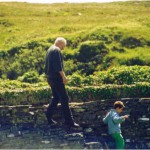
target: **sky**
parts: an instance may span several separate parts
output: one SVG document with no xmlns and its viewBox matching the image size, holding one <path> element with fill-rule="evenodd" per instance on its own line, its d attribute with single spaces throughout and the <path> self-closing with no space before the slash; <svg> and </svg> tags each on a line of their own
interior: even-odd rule
<svg viewBox="0 0 150 150">
<path fill-rule="evenodd" d="M 14 2 L 22 2 L 37 3 L 62 3 L 66 2 L 73 3 L 78 3 L 93 2 L 97 2 L 101 3 L 108 2 L 123 1 L 129 1 L 127 0 L 0 0 L 0 2 L 11 2 L 9 1 Z"/>
</svg>

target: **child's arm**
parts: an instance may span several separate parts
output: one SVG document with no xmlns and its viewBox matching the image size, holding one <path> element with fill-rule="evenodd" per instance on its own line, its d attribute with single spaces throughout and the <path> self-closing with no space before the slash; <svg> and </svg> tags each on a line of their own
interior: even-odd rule
<svg viewBox="0 0 150 150">
<path fill-rule="evenodd" d="M 120 116 L 125 119 L 129 117 L 129 115 L 123 115 L 125 116 Z"/>
<path fill-rule="evenodd" d="M 112 116 L 112 120 L 113 118 L 114 123 L 119 124 L 117 123 L 121 123 L 126 120 L 125 119 L 124 117 L 120 117 L 117 113 L 113 113 Z"/>
<path fill-rule="evenodd" d="M 108 122 L 108 120 L 109 116 L 108 118 L 109 114 L 108 112 L 107 114 L 103 119 L 103 121 L 106 125 Z"/>
</svg>

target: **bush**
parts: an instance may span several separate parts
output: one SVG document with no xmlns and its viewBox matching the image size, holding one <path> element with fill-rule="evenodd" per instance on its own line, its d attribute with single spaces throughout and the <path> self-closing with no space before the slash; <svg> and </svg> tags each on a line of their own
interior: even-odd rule
<svg viewBox="0 0 150 150">
<path fill-rule="evenodd" d="M 18 80 L 22 81 L 23 82 L 32 83 L 36 83 L 40 81 L 39 78 L 39 77 L 38 73 L 34 71 L 30 71 L 30 72 L 25 73 L 23 76 L 18 78 Z"/>
<path fill-rule="evenodd" d="M 83 78 L 81 75 L 75 73 L 71 76 L 68 76 L 69 80 L 69 81 L 68 85 L 75 86 L 81 86 Z"/>
<path fill-rule="evenodd" d="M 109 85 L 93 86 L 79 87 L 67 87 L 67 90 L 71 101 L 78 102 L 82 102 L 95 100 L 106 99 L 126 98 L 131 97 L 129 98 L 145 97 L 149 97 L 150 93 L 150 83 L 146 83 L 142 82 L 144 83 L 138 83 L 131 85 L 117 85 L 113 84 Z M 17 105 L 24 104 L 28 105 L 35 104 L 48 103 L 49 99 L 51 95 L 51 91 L 48 85 L 47 86 L 43 86 L 39 85 L 40 86 L 35 86 L 16 89 L 12 90 L 13 89 L 0 89 L 0 100 L 1 98 L 0 104 L 3 105 Z"/>
<path fill-rule="evenodd" d="M 128 84 L 128 85 L 140 82 L 150 82 L 150 75 L 149 77 L 150 71 L 150 67 L 146 66 L 123 66 L 119 67 L 114 67 L 106 71 L 103 71 L 95 72 L 94 75 L 92 75 L 86 76 L 80 73 L 80 75 L 78 74 L 74 74 L 71 76 L 68 77 L 72 80 L 69 83 L 69 85 L 74 86 L 78 86 L 82 87 L 86 85 L 86 86 L 90 85 L 94 85 L 111 84 L 117 84 L 119 85 Z M 86 69 L 85 66 L 84 69 Z"/>
<path fill-rule="evenodd" d="M 113 84 L 109 85 L 104 85 L 93 87 L 95 86 L 90 86 L 82 88 L 71 88 L 71 86 L 68 90 L 69 95 L 71 99 L 71 101 L 88 101 L 104 99 L 112 99 L 129 98 L 145 97 L 149 97 L 150 93 L 150 83 L 135 83 L 137 84 L 129 85 L 117 85 Z"/>
<path fill-rule="evenodd" d="M 135 48 L 141 46 L 145 45 L 144 44 L 141 40 L 134 37 L 129 37 L 127 38 L 122 40 L 121 42 L 122 46 L 124 46 L 128 48 Z"/>
<path fill-rule="evenodd" d="M 47 78 L 45 74 L 41 74 L 39 77 L 39 81 L 42 82 L 47 82 Z"/>
<path fill-rule="evenodd" d="M 7 73 L 7 78 L 12 80 L 17 79 L 17 77 L 18 75 L 16 70 L 10 69 L 9 69 Z"/>
<path fill-rule="evenodd" d="M 107 70 L 107 68 L 109 68 L 112 64 L 112 63 L 115 58 L 114 56 L 106 56 L 103 61 L 100 67 L 98 68 L 101 70 Z"/>
<path fill-rule="evenodd" d="M 28 83 L 23 83 L 19 81 L 13 80 L 0 80 L 0 90 L 11 90 L 21 88 L 32 87 L 32 85 Z"/>
<path fill-rule="evenodd" d="M 129 66 L 131 67 L 125 66 L 121 66 L 123 67 L 116 67 L 115 69 L 115 67 L 107 71 L 99 72 L 95 72 L 96 76 L 98 76 L 98 83 L 109 84 L 132 84 L 136 82 L 150 82 L 150 75 L 149 77 L 150 71 L 150 67 L 146 66 Z"/>
<path fill-rule="evenodd" d="M 19 52 L 21 49 L 22 48 L 17 46 L 12 48 L 8 51 L 8 53 L 10 56 L 14 56 L 15 54 L 19 53 Z"/>
<path fill-rule="evenodd" d="M 29 42 L 27 47 L 29 48 L 27 49 L 33 49 L 39 47 L 41 45 L 36 41 L 31 41 L 32 42 Z"/>
<path fill-rule="evenodd" d="M 28 88 L 41 87 L 49 85 L 46 83 L 48 82 L 41 82 L 32 84 L 23 82 L 16 80 L 4 80 L 0 79 L 0 90 L 4 91 L 7 90 L 5 91 L 14 90 Z"/>
<path fill-rule="evenodd" d="M 131 58 L 124 63 L 129 66 L 138 65 L 142 65 L 140 66 L 144 65 L 145 61 L 144 63 L 144 59 L 143 61 L 140 57 L 133 57 L 135 58 Z"/>
<path fill-rule="evenodd" d="M 74 63 L 73 60 L 69 59 L 70 60 L 64 61 L 64 67 L 65 65 L 64 69 L 65 67 L 65 73 L 68 75 L 73 74 L 71 73 L 77 71 L 77 64 Z"/>
<path fill-rule="evenodd" d="M 89 76 L 84 77 L 82 81 L 83 86 L 96 85 L 97 83 L 96 84 L 97 78 L 96 80 L 97 77 L 93 75 L 89 75 Z"/>
<path fill-rule="evenodd" d="M 124 49 L 119 47 L 113 46 L 112 49 L 112 51 L 116 51 L 122 53 L 126 51 Z"/>
<path fill-rule="evenodd" d="M 97 55 L 99 55 L 99 58 L 103 58 L 105 54 L 106 55 L 108 52 L 108 50 L 104 43 L 98 43 L 94 42 L 96 43 L 88 42 L 84 42 L 86 43 L 82 43 L 81 47 L 80 45 L 79 53 L 77 57 L 78 61 L 83 62 L 88 62 L 94 57 Z"/>
<path fill-rule="evenodd" d="M 87 63 L 78 62 L 77 65 L 78 70 L 77 71 L 82 73 L 80 74 L 86 74 L 87 76 L 93 74 L 93 73 L 95 70 L 95 63 L 94 61 Z"/>
</svg>

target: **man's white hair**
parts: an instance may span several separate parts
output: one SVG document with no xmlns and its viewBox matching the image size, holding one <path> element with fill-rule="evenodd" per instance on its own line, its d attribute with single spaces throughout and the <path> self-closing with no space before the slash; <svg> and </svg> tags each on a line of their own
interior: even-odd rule
<svg viewBox="0 0 150 150">
<path fill-rule="evenodd" d="M 66 39 L 62 37 L 57 37 L 54 43 L 55 44 L 62 42 L 66 45 L 67 43 Z"/>
</svg>

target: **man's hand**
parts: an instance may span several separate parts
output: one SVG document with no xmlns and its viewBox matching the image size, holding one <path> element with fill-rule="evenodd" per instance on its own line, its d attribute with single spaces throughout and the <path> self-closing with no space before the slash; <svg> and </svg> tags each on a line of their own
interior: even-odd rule
<svg viewBox="0 0 150 150">
<path fill-rule="evenodd" d="M 63 80 L 63 83 L 66 84 L 67 84 L 68 81 L 66 76 L 64 72 L 65 71 L 61 71 L 59 72 Z"/>
<path fill-rule="evenodd" d="M 67 84 L 68 80 L 65 75 L 63 78 L 63 83 L 66 84 Z"/>
</svg>

